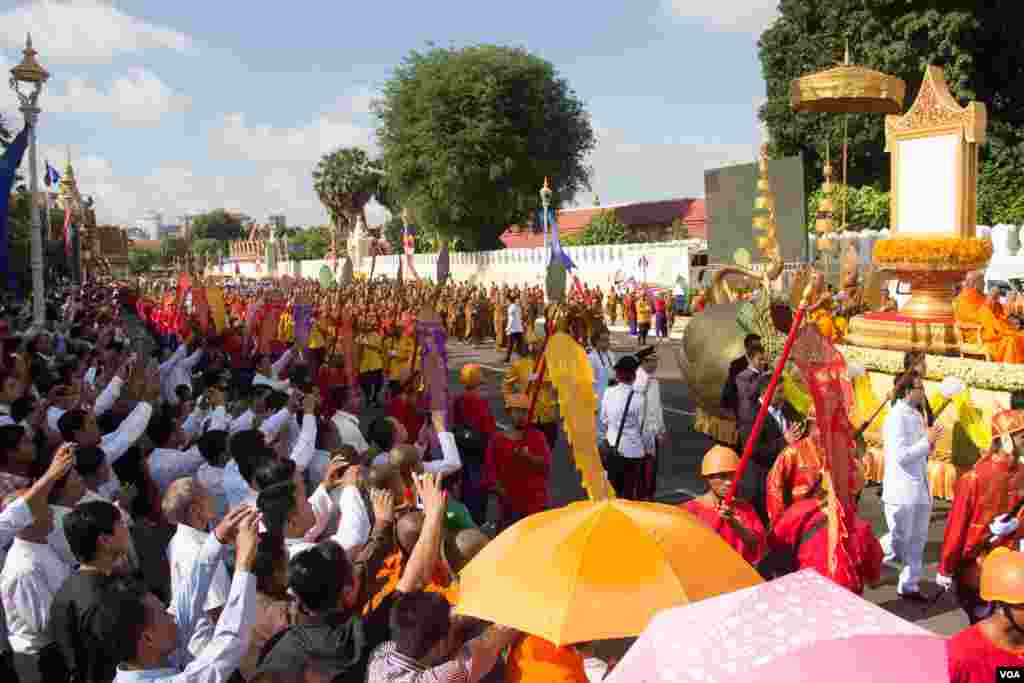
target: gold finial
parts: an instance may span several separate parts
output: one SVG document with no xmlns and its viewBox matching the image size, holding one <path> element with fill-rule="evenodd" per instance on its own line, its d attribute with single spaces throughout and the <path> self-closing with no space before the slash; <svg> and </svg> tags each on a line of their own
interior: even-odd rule
<svg viewBox="0 0 1024 683">
<path fill-rule="evenodd" d="M 37 53 L 32 46 L 31 35 L 28 33 L 22 61 L 17 65 L 11 69 L 11 73 L 15 80 L 20 82 L 36 84 L 44 83 L 49 79 L 49 74 L 38 62 L 36 58 Z"/>
</svg>

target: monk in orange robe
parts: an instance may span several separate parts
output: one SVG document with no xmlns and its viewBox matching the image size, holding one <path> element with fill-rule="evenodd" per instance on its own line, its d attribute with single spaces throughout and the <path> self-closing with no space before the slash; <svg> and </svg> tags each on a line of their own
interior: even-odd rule
<svg viewBox="0 0 1024 683">
<path fill-rule="evenodd" d="M 682 509 L 695 516 L 716 532 L 749 563 L 753 565 L 760 561 L 764 554 L 766 546 L 766 532 L 756 509 L 748 502 L 735 498 L 730 508 L 724 508 L 723 503 L 734 478 L 739 462 L 739 456 L 731 449 L 717 444 L 704 455 L 701 472 L 708 485 L 708 492 L 682 505 Z"/>
<path fill-rule="evenodd" d="M 1021 499 L 1024 488 L 1024 467 L 1020 466 L 1018 458 L 1024 455 L 1024 411 L 1008 410 L 996 414 L 992 420 L 992 432 L 995 437 L 992 450 L 976 463 L 972 470 L 963 475 L 956 484 L 953 506 L 947 521 L 938 570 L 937 582 L 946 587 L 955 586 L 957 598 L 972 624 L 978 622 L 983 615 L 984 604 L 979 595 L 980 564 L 986 554 L 995 546 L 1014 546 L 1021 537 L 1024 527 L 1000 537 L 994 544 L 989 542 L 993 535 L 990 525 L 998 517 L 1011 511 Z"/>
<path fill-rule="evenodd" d="M 979 272 L 972 272 L 965 279 L 963 289 L 953 302 L 956 319 L 960 322 L 981 325 L 980 339 L 995 362 L 1024 363 L 1024 336 L 1009 319 L 998 300 L 998 294 L 994 289 L 987 298 L 982 293 L 983 274 Z"/>
<path fill-rule="evenodd" d="M 997 609 L 986 619 L 965 629 L 947 641 L 947 657 L 950 683 L 981 683 L 1002 680 L 997 671 L 1000 667 L 1024 668 L 1024 618 L 1024 554 L 998 547 L 984 562 L 980 592 L 982 599 L 995 601 Z M 1005 680 L 1015 680 L 1007 676 Z"/>
</svg>

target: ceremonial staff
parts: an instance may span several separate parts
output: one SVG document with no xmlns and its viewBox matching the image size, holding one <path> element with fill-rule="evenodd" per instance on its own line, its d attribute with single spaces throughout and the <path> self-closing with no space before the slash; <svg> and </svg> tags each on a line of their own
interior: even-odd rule
<svg viewBox="0 0 1024 683">
<path fill-rule="evenodd" d="M 723 503 L 726 508 L 730 507 L 735 496 L 739 483 L 752 455 L 754 446 L 757 441 L 778 383 L 790 354 L 799 329 L 806 313 L 815 294 L 823 284 L 823 275 L 815 273 L 803 293 L 800 305 L 795 314 L 779 359 L 775 368 L 769 384 L 762 399 L 751 433 L 746 442 L 740 462 L 735 473 L 734 478 Z"/>
</svg>

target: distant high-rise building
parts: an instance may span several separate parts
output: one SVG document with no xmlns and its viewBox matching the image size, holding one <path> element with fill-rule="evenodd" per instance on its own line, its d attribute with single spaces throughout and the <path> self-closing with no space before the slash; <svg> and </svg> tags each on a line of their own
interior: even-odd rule
<svg viewBox="0 0 1024 683">
<path fill-rule="evenodd" d="M 161 213 L 157 211 L 149 211 L 144 214 L 142 218 L 136 220 L 135 227 L 144 232 L 148 235 L 150 239 L 160 239 L 160 230 L 163 223 L 163 217 Z"/>
</svg>

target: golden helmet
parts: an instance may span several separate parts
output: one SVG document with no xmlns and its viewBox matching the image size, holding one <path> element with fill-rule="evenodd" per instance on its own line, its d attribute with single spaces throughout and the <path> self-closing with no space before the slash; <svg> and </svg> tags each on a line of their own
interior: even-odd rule
<svg viewBox="0 0 1024 683">
<path fill-rule="evenodd" d="M 480 365 L 476 364 L 467 364 L 462 367 L 460 371 L 460 382 L 467 387 L 475 387 L 481 384 L 482 380 L 482 371 Z"/>
<path fill-rule="evenodd" d="M 983 600 L 993 602 L 999 602 L 1016 605 L 1024 604 L 1024 553 L 1012 551 L 1005 548 L 998 548 L 989 554 L 982 566 L 980 584 L 980 594 Z"/>
<path fill-rule="evenodd" d="M 703 458 L 701 470 L 702 476 L 707 477 L 712 475 L 733 472 L 737 471 L 740 460 L 738 455 L 733 449 L 720 445 L 716 445 L 709 450 Z"/>
</svg>

